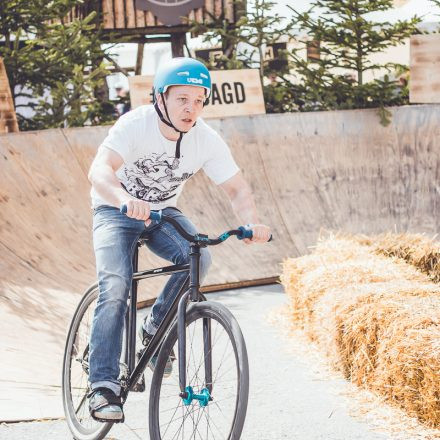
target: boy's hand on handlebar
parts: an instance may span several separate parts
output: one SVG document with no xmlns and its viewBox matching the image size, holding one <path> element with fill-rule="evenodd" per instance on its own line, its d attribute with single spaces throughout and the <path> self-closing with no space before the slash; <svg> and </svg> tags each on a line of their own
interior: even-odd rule
<svg viewBox="0 0 440 440">
<path fill-rule="evenodd" d="M 126 216 L 139 220 L 144 220 L 146 225 L 149 226 L 151 222 L 149 218 L 150 214 L 150 206 L 148 202 L 137 199 L 131 198 L 123 202 L 127 208 Z"/>
<path fill-rule="evenodd" d="M 259 224 L 250 224 L 252 225 L 248 225 L 248 229 L 252 229 L 252 239 L 246 239 L 242 240 L 247 244 L 258 243 L 263 243 L 268 242 L 271 236 L 271 231 L 269 227 L 265 225 Z"/>
</svg>

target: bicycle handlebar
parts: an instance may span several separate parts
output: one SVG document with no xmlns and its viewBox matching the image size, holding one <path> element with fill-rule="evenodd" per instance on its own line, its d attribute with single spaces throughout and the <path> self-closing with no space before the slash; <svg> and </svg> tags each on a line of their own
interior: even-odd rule
<svg viewBox="0 0 440 440">
<path fill-rule="evenodd" d="M 210 239 L 206 234 L 201 234 L 191 235 L 175 220 L 171 217 L 162 214 L 162 210 L 157 211 L 150 211 L 150 219 L 159 222 L 163 220 L 173 225 L 179 234 L 189 242 L 198 242 L 207 245 L 216 245 L 235 235 L 240 240 L 247 238 L 252 239 L 253 234 L 251 230 L 241 226 L 237 229 L 228 231 L 222 234 L 217 239 Z M 127 207 L 124 203 L 120 209 L 120 213 L 127 214 Z M 271 234 L 268 242 L 272 241 L 273 238 Z"/>
</svg>

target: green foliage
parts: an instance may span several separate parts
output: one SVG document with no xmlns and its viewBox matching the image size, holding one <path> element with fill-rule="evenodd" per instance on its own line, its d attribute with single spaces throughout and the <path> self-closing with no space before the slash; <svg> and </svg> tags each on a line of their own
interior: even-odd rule
<svg viewBox="0 0 440 440">
<path fill-rule="evenodd" d="M 407 66 L 389 62 L 383 63 L 376 62 L 374 56 L 393 46 L 397 46 L 412 34 L 417 32 L 418 17 L 395 23 L 373 19 L 371 13 L 386 11 L 393 7 L 392 0 L 313 0 L 309 10 L 302 13 L 290 6 L 293 16 L 287 21 L 272 12 L 274 3 L 268 0 L 253 0 L 248 3 L 248 12 L 240 18 L 235 27 L 231 26 L 224 17 L 214 20 L 212 24 L 203 26 L 193 23 L 193 32 L 205 32 L 204 41 L 214 44 L 221 44 L 225 55 L 211 67 L 223 69 L 238 68 L 258 68 L 263 82 L 264 78 L 271 78 L 271 83 L 264 86 L 264 92 L 267 112 L 306 111 L 361 108 L 377 108 L 382 124 L 389 123 L 389 114 L 385 106 L 408 104 Z M 300 43 L 300 47 L 283 54 L 288 61 L 288 68 L 274 71 L 264 60 L 264 48 L 277 42 L 286 36 Z M 304 49 L 311 40 L 320 42 L 320 60 L 309 60 L 304 57 Z M 377 79 L 366 81 L 366 76 L 373 71 Z M 239 43 L 246 44 L 246 49 L 239 50 Z"/>
<path fill-rule="evenodd" d="M 74 7 L 83 4 L 78 0 L 56 0 L 49 2 L 42 0 L 8 0 L 0 4 L 0 36 L 5 42 L 0 47 L 0 55 L 4 60 L 13 95 L 21 130 L 40 129 L 54 127 L 79 126 L 105 123 L 114 119 L 114 105 L 108 100 L 105 78 L 109 73 L 103 60 L 104 52 L 101 48 L 103 41 L 101 33 L 96 24 L 96 13 L 91 13 L 83 19 L 64 24 L 61 19 Z M 28 119 L 20 115 L 20 107 L 31 107 L 35 114 Z M 19 98 L 32 99 L 25 104 L 18 104 Z"/>
<path fill-rule="evenodd" d="M 374 61 L 374 55 L 401 43 L 413 33 L 417 32 L 417 24 L 421 21 L 418 17 L 394 23 L 373 20 L 369 14 L 373 12 L 382 12 L 392 8 L 392 0 L 313 0 L 311 8 L 307 12 L 301 13 L 290 7 L 293 12 L 292 20 L 299 35 L 306 35 L 306 39 L 320 41 L 320 59 L 311 61 L 300 57 L 295 51 L 290 55 L 299 85 L 296 91 L 296 99 L 303 102 L 303 108 L 307 108 L 311 96 L 314 100 L 313 105 L 316 110 L 360 108 L 377 108 L 382 124 L 388 124 L 390 114 L 384 106 L 408 104 L 408 90 L 405 78 L 396 79 L 408 70 L 407 66 L 395 63 L 380 63 Z M 365 75 L 368 71 L 382 77 L 366 82 Z"/>
<path fill-rule="evenodd" d="M 264 61 L 264 48 L 277 42 L 284 36 L 292 32 L 293 24 L 284 21 L 284 17 L 271 13 L 275 3 L 269 0 L 247 0 L 247 13 L 245 13 L 245 2 L 238 0 L 234 0 L 234 8 L 243 13 L 234 26 L 222 15 L 219 19 L 211 15 L 212 23 L 208 24 L 200 24 L 195 21 L 191 22 L 191 31 L 197 34 L 203 34 L 203 42 L 208 42 L 213 45 L 221 45 L 224 55 L 211 64 L 210 68 L 219 69 L 259 68 L 261 80 L 272 71 Z M 247 43 L 240 48 L 239 43 Z"/>
</svg>

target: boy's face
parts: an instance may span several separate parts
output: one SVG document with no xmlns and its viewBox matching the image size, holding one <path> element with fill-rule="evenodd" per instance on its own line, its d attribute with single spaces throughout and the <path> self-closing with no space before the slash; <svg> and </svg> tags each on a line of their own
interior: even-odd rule
<svg viewBox="0 0 440 440">
<path fill-rule="evenodd" d="M 167 108 L 171 121 L 177 129 L 183 132 L 189 131 L 196 121 L 203 109 L 203 105 L 205 98 L 205 90 L 203 87 L 195 86 L 172 86 L 167 89 L 166 95 L 164 95 Z M 157 97 L 162 112 L 166 118 L 160 96 Z"/>
</svg>

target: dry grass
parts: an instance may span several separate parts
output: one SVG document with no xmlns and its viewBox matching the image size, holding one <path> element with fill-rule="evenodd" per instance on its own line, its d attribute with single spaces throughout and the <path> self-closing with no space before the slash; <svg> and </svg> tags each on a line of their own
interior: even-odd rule
<svg viewBox="0 0 440 440">
<path fill-rule="evenodd" d="M 430 238 L 422 234 L 394 234 L 388 233 L 372 237 L 360 236 L 354 236 L 353 238 L 362 244 L 372 246 L 377 252 L 387 256 L 393 256 L 401 258 L 413 265 L 429 276 L 435 282 L 440 282 L 440 243 L 435 241 L 435 237 Z"/>
<path fill-rule="evenodd" d="M 440 427 L 440 287 L 413 266 L 406 263 L 400 258 L 378 254 L 380 248 L 400 249 L 399 256 L 408 255 L 415 261 L 425 261 L 425 267 L 432 268 L 436 266 L 428 263 L 416 252 L 408 251 L 408 248 L 389 237 L 376 242 L 365 237 L 331 237 L 319 242 L 313 254 L 284 261 L 282 282 L 291 300 L 293 320 L 306 331 L 309 338 L 317 343 L 331 359 L 333 365 L 354 383 L 380 393 L 389 401 L 398 405 L 430 427 Z M 389 251 L 386 255 L 394 255 L 398 251 Z"/>
</svg>

